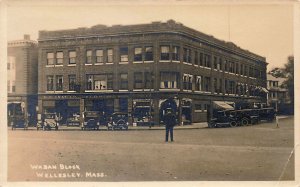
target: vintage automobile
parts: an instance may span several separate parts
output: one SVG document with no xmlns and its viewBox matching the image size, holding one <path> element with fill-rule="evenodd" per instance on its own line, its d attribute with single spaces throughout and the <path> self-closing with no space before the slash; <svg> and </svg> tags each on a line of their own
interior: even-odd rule
<svg viewBox="0 0 300 187">
<path fill-rule="evenodd" d="M 7 117 L 8 125 L 12 127 L 10 128 L 13 130 L 19 128 L 23 128 L 24 130 L 28 129 L 28 125 L 27 116 L 26 117 L 23 107 L 21 106 L 25 104 L 21 102 L 9 102 L 7 105 Z"/>
<path fill-rule="evenodd" d="M 213 128 L 216 127 L 228 127 L 237 126 L 237 123 L 235 118 L 232 114 L 232 112 L 235 110 L 215 110 L 213 113 L 213 118 L 210 120 L 209 127 Z"/>
<path fill-rule="evenodd" d="M 128 115 L 127 113 L 119 112 L 115 112 L 115 114 L 114 112 L 110 118 L 110 120 L 107 125 L 107 129 L 110 130 L 118 130 L 116 129 L 123 130 L 128 130 Z"/>
<path fill-rule="evenodd" d="M 98 111 L 86 111 L 84 112 L 83 113 L 83 123 L 81 125 L 81 129 L 83 130 L 88 129 L 99 130 L 100 124 L 100 112 Z"/>
<path fill-rule="evenodd" d="M 73 126 L 79 127 L 80 125 L 80 115 L 78 114 L 74 114 L 66 120 L 66 123 L 67 127 L 75 127 Z"/>
<path fill-rule="evenodd" d="M 59 126 L 59 122 L 61 118 L 55 113 L 45 113 L 41 115 L 37 115 L 39 116 L 37 117 L 41 119 L 38 119 L 37 130 L 41 129 L 40 128 L 44 130 L 49 130 L 53 129 L 58 130 Z"/>
<path fill-rule="evenodd" d="M 266 120 L 270 122 L 272 122 L 275 118 L 275 112 L 274 108 L 260 108 L 262 109 L 258 109 L 259 119 L 260 120 Z"/>
</svg>

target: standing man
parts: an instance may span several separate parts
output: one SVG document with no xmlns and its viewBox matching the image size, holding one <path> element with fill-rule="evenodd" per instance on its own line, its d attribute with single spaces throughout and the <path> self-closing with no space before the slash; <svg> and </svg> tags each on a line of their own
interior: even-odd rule
<svg viewBox="0 0 300 187">
<path fill-rule="evenodd" d="M 163 118 L 163 121 L 165 126 L 166 132 L 165 141 L 168 142 L 169 132 L 170 134 L 170 138 L 172 143 L 174 141 L 173 136 L 173 129 L 176 124 L 176 117 L 172 110 L 173 109 L 166 109 L 166 112 Z"/>
</svg>

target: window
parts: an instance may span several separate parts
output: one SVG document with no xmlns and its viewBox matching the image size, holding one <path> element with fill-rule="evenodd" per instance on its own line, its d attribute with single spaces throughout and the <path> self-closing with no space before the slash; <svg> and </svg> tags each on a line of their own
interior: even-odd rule
<svg viewBox="0 0 300 187">
<path fill-rule="evenodd" d="M 69 54 L 69 64 L 76 64 L 76 51 L 70 51 Z"/>
<path fill-rule="evenodd" d="M 10 70 L 10 62 L 8 62 L 7 65 L 7 70 Z"/>
<path fill-rule="evenodd" d="M 211 67 L 211 56 L 206 54 L 204 56 L 204 66 L 207 67 Z"/>
<path fill-rule="evenodd" d="M 92 50 L 87 50 L 86 53 L 86 64 L 92 64 Z"/>
<path fill-rule="evenodd" d="M 180 50 L 179 46 L 173 46 L 172 55 L 172 59 L 175 61 L 180 61 L 180 55 L 179 50 Z"/>
<path fill-rule="evenodd" d="M 145 72 L 145 80 L 144 78 L 145 82 L 145 89 L 153 89 L 154 81 L 154 77 L 152 72 Z"/>
<path fill-rule="evenodd" d="M 112 90 L 113 88 L 113 74 L 98 74 L 94 75 L 87 75 L 87 81 L 86 85 L 87 85 L 86 89 L 89 90 Z"/>
<path fill-rule="evenodd" d="M 139 62 L 142 61 L 142 48 L 140 47 L 136 47 L 138 48 L 134 48 L 134 60 L 135 62 Z"/>
<path fill-rule="evenodd" d="M 214 57 L 214 69 L 218 69 L 218 64 L 217 57 Z"/>
<path fill-rule="evenodd" d="M 141 72 L 135 72 L 134 75 L 134 89 L 143 89 L 143 73 Z"/>
<path fill-rule="evenodd" d="M 195 104 L 195 111 L 201 111 L 202 109 L 202 104 Z"/>
<path fill-rule="evenodd" d="M 210 83 L 210 77 L 205 77 L 204 80 L 204 91 L 205 91 L 209 92 L 211 88 Z"/>
<path fill-rule="evenodd" d="M 226 59 L 224 62 L 224 71 L 228 72 L 229 66 L 228 61 Z"/>
<path fill-rule="evenodd" d="M 56 64 L 58 65 L 62 65 L 63 63 L 63 52 L 57 52 L 56 55 Z"/>
<path fill-rule="evenodd" d="M 121 47 L 120 50 L 120 61 L 123 62 L 128 62 L 128 47 Z"/>
<path fill-rule="evenodd" d="M 232 94 L 236 93 L 235 92 L 235 82 L 233 81 L 229 81 L 229 92 L 227 93 Z"/>
<path fill-rule="evenodd" d="M 217 64 L 217 68 L 218 70 L 222 70 L 222 58 L 219 58 L 219 63 Z"/>
<path fill-rule="evenodd" d="M 183 79 L 183 89 L 186 90 L 192 90 L 192 78 L 193 76 L 188 74 L 184 74 Z"/>
<path fill-rule="evenodd" d="M 253 68 L 251 66 L 249 69 L 249 77 L 253 77 Z"/>
<path fill-rule="evenodd" d="M 235 73 L 238 74 L 239 74 L 239 65 L 240 64 L 236 63 Z"/>
<path fill-rule="evenodd" d="M 76 79 L 76 75 L 69 75 L 69 91 L 75 91 Z"/>
<path fill-rule="evenodd" d="M 153 48 L 149 46 L 147 47 L 145 47 L 145 61 L 153 61 Z"/>
<path fill-rule="evenodd" d="M 186 48 L 184 48 L 183 51 L 183 62 L 190 63 L 191 63 L 191 50 Z"/>
<path fill-rule="evenodd" d="M 202 53 L 200 53 L 200 66 L 203 66 L 204 64 L 204 54 Z"/>
<path fill-rule="evenodd" d="M 126 73 L 121 73 L 119 74 L 120 78 L 120 90 L 128 90 L 128 74 Z"/>
<path fill-rule="evenodd" d="M 52 75 L 48 75 L 50 76 L 47 76 L 47 91 L 54 91 L 54 77 Z"/>
<path fill-rule="evenodd" d="M 199 65 L 199 54 L 196 50 L 195 52 L 194 55 L 195 53 L 194 59 L 194 63 L 195 65 Z"/>
<path fill-rule="evenodd" d="M 109 63 L 113 63 L 113 49 L 108 49 L 107 52 L 107 62 Z"/>
<path fill-rule="evenodd" d="M 222 93 L 223 91 L 223 81 L 224 80 L 220 79 L 219 80 L 218 93 Z"/>
<path fill-rule="evenodd" d="M 203 81 L 202 76 L 196 76 L 196 81 L 195 90 L 198 91 L 202 91 L 202 83 L 203 85 L 202 81 L 202 79 Z"/>
<path fill-rule="evenodd" d="M 216 78 L 213 79 L 214 93 L 218 93 L 218 89 L 217 84 L 218 79 Z"/>
<path fill-rule="evenodd" d="M 168 46 L 161 46 L 161 58 L 159 59 L 164 60 L 170 60 L 170 56 L 169 51 L 170 53 L 170 47 Z"/>
<path fill-rule="evenodd" d="M 62 91 L 63 89 L 63 76 L 61 75 L 57 75 L 56 78 L 56 91 Z"/>
<path fill-rule="evenodd" d="M 7 92 L 10 93 L 10 80 L 7 80 Z"/>
<path fill-rule="evenodd" d="M 47 65 L 54 65 L 54 53 L 47 53 Z"/>
<path fill-rule="evenodd" d="M 244 75 L 244 67 L 242 63 L 240 66 L 240 74 L 243 75 Z"/>
<path fill-rule="evenodd" d="M 96 50 L 96 63 L 103 63 L 104 62 L 104 58 L 103 53 L 104 55 L 103 50 Z"/>
<path fill-rule="evenodd" d="M 245 76 L 249 76 L 248 68 L 249 67 L 245 65 L 244 68 L 244 74 Z"/>
<path fill-rule="evenodd" d="M 16 92 L 16 87 L 14 79 L 12 82 L 12 92 Z"/>
<path fill-rule="evenodd" d="M 176 72 L 161 72 L 160 75 L 160 88 L 169 89 L 174 89 L 179 87 L 178 82 L 178 75 L 180 75 Z"/>
</svg>

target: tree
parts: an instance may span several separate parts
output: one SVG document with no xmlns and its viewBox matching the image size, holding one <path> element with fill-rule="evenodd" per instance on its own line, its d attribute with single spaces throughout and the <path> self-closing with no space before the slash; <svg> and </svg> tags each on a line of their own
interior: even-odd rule
<svg viewBox="0 0 300 187">
<path fill-rule="evenodd" d="M 281 68 L 275 67 L 277 68 L 274 68 L 270 71 L 267 73 L 270 74 L 275 77 L 277 78 L 280 77 L 285 77 L 285 74 L 283 69 Z"/>
</svg>

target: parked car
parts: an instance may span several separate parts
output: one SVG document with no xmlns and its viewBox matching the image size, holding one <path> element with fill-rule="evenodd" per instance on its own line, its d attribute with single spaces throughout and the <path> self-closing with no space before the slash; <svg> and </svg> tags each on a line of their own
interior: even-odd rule
<svg viewBox="0 0 300 187">
<path fill-rule="evenodd" d="M 53 129 L 58 130 L 59 126 L 60 117 L 55 113 L 46 113 L 42 115 L 41 114 L 41 119 L 38 119 L 37 129 L 38 131 L 41 127 L 44 130 L 49 130 Z"/>
<path fill-rule="evenodd" d="M 275 112 L 274 108 L 260 108 L 262 109 L 258 109 L 259 116 L 259 120 L 266 120 L 270 122 L 272 122 L 275 118 Z"/>
<path fill-rule="evenodd" d="M 110 120 L 107 125 L 107 129 L 110 130 L 114 130 L 118 129 L 123 130 L 128 130 L 128 114 L 126 113 L 120 112 L 116 112 L 115 114 L 114 112 L 110 118 Z"/>
<path fill-rule="evenodd" d="M 214 111 L 213 112 L 213 117 L 210 121 L 209 127 L 228 127 L 235 126 L 237 125 L 234 116 L 231 115 L 231 112 L 235 111 L 233 110 L 216 110 Z"/>
<path fill-rule="evenodd" d="M 99 130 L 100 124 L 100 112 L 98 111 L 86 111 L 84 112 L 83 113 L 83 123 L 81 124 L 81 128 L 82 130 L 89 129 Z"/>
</svg>

